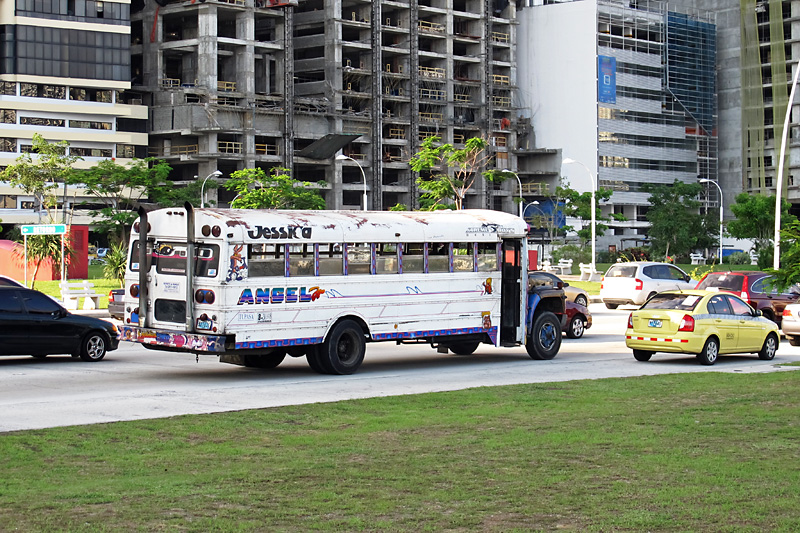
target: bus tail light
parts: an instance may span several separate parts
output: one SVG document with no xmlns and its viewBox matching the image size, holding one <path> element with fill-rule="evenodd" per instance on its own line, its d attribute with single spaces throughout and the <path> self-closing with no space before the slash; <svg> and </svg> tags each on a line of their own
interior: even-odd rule
<svg viewBox="0 0 800 533">
<path fill-rule="evenodd" d="M 139 285 L 135 284 L 130 286 L 130 291 L 129 289 L 130 295 L 134 298 L 138 298 L 139 294 Z"/>
<path fill-rule="evenodd" d="M 199 304 L 203 303 L 210 304 L 214 303 L 215 299 L 215 295 L 213 291 L 201 289 L 196 291 L 195 296 L 195 301 Z"/>
<path fill-rule="evenodd" d="M 635 290 L 637 290 L 638 291 L 643 289 L 643 284 L 642 280 L 638 279 L 635 279 Z"/>
<path fill-rule="evenodd" d="M 684 315 L 680 323 L 678 331 L 693 332 L 695 328 L 695 321 L 693 317 L 689 315 Z"/>
</svg>

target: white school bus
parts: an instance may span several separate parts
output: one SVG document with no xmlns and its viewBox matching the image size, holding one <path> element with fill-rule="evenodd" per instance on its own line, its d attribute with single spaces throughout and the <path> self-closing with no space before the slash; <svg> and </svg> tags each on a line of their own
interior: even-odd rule
<svg viewBox="0 0 800 533">
<path fill-rule="evenodd" d="M 562 290 L 528 278 L 525 221 L 504 212 L 481 210 L 406 212 L 241 210 L 209 208 L 195 209 L 188 204 L 184 207 L 142 211 L 132 231 L 125 282 L 125 312 L 119 338 L 159 350 L 218 354 L 222 362 L 265 368 L 276 367 L 287 356 L 306 357 L 310 367 L 319 373 L 352 374 L 362 363 L 368 342 L 426 343 L 442 352 L 470 355 L 482 343 L 498 346 L 524 346 L 532 359 L 551 359 L 560 348 L 564 299 Z"/>
</svg>

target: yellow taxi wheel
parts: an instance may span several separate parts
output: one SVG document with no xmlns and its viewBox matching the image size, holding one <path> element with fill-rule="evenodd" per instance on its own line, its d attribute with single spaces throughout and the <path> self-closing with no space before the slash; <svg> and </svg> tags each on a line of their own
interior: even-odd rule
<svg viewBox="0 0 800 533">
<path fill-rule="evenodd" d="M 640 350 L 634 349 L 633 352 L 634 358 L 638 361 L 644 362 L 649 361 L 653 354 L 654 353 L 650 351 Z"/>
<path fill-rule="evenodd" d="M 709 337 L 706 342 L 701 353 L 697 356 L 702 365 L 713 365 L 717 360 L 719 353 L 719 341 L 714 337 Z"/>
<path fill-rule="evenodd" d="M 776 353 L 779 341 L 777 337 L 774 333 L 770 333 L 765 340 L 764 344 L 758 355 L 760 359 L 765 360 L 772 360 Z"/>
</svg>

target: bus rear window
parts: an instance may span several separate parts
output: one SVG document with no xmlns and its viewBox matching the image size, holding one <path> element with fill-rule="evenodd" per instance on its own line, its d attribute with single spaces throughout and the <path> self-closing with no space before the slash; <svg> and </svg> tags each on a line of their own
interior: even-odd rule
<svg viewBox="0 0 800 533">
<path fill-rule="evenodd" d="M 158 274 L 179 275 L 185 275 L 186 269 L 186 244 L 161 242 L 156 244 L 153 254 L 153 260 Z M 198 245 L 194 247 L 195 261 L 195 276 L 204 277 L 216 277 L 219 271 L 219 245 Z"/>
</svg>

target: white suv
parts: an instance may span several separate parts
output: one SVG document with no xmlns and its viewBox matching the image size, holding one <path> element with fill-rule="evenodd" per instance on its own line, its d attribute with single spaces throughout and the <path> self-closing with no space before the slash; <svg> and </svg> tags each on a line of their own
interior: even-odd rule
<svg viewBox="0 0 800 533">
<path fill-rule="evenodd" d="M 612 265 L 603 277 L 601 284 L 600 296 L 608 309 L 615 309 L 620 305 L 641 305 L 653 295 L 659 292 L 667 290 L 692 289 L 697 285 L 697 281 L 692 280 L 689 275 L 676 266 L 667 263 L 651 262 L 626 262 Z"/>
</svg>

